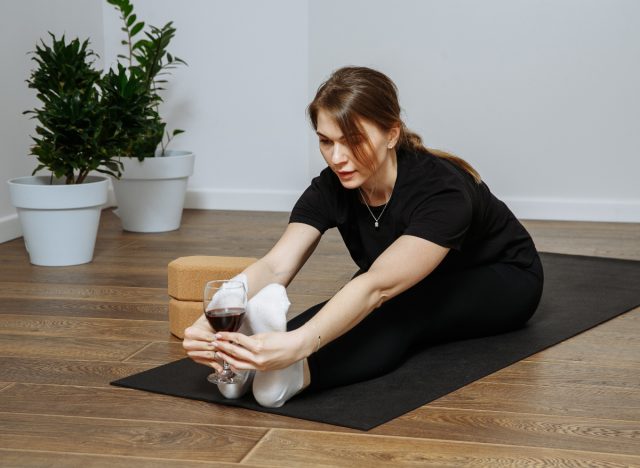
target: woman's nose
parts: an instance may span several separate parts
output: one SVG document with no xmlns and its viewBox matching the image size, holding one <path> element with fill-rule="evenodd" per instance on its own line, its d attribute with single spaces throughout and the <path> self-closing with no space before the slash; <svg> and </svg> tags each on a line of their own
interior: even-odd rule
<svg viewBox="0 0 640 468">
<path fill-rule="evenodd" d="M 334 145 L 331 157 L 331 162 L 335 165 L 343 163 L 347 161 L 348 159 L 345 152 L 345 147 L 339 144 L 334 144 Z"/>
</svg>

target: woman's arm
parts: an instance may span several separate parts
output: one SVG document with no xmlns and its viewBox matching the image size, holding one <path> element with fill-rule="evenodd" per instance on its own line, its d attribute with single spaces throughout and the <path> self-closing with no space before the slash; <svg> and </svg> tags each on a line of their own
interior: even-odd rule
<svg viewBox="0 0 640 468">
<path fill-rule="evenodd" d="M 444 259 L 449 250 L 432 242 L 417 237 L 405 235 L 399 238 L 381 254 L 368 271 L 358 276 L 345 285 L 314 317 L 296 331 L 302 336 L 302 340 L 306 345 L 305 354 L 309 355 L 318 347 L 328 343 L 350 330 L 381 304 L 413 286 L 430 274 Z"/>
<path fill-rule="evenodd" d="M 282 368 L 313 353 L 318 347 L 326 344 L 350 330 L 382 303 L 408 289 L 429 275 L 445 257 L 449 250 L 434 243 L 417 237 L 405 235 L 398 239 L 381 254 L 368 271 L 350 281 L 312 318 L 304 325 L 296 330 L 285 333 L 264 333 L 250 337 L 235 333 L 220 333 L 219 349 L 222 350 L 225 358 L 237 369 L 251 369 L 268 370 Z M 242 346 L 233 345 L 234 340 Z"/>
<path fill-rule="evenodd" d="M 290 223 L 281 237 L 271 250 L 263 257 L 243 271 L 247 278 L 250 298 L 267 285 L 273 283 L 278 283 L 287 286 L 306 262 L 317 246 L 321 236 L 318 230 L 308 225 L 300 223 Z"/>
</svg>

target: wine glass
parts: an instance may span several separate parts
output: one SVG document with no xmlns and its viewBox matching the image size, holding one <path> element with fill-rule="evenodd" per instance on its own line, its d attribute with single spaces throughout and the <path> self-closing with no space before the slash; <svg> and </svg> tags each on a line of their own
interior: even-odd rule
<svg viewBox="0 0 640 468">
<path fill-rule="evenodd" d="M 236 332 L 241 325 L 245 315 L 247 299 L 247 292 L 244 283 L 240 281 L 228 280 L 217 280 L 206 283 L 204 290 L 204 297 L 203 306 L 205 316 L 212 327 L 216 332 L 223 331 Z M 223 371 L 210 374 L 207 378 L 209 382 L 217 384 L 222 383 L 228 384 L 237 383 L 243 379 L 242 376 L 237 375 L 230 368 L 226 360 L 223 364 Z"/>
</svg>

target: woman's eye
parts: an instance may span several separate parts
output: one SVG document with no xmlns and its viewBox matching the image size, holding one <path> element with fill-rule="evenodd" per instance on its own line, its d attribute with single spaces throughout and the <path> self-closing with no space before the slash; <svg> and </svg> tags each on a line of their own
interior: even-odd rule
<svg viewBox="0 0 640 468">
<path fill-rule="evenodd" d="M 331 143 L 330 140 L 324 139 L 320 139 L 319 141 L 321 145 L 327 145 Z"/>
</svg>

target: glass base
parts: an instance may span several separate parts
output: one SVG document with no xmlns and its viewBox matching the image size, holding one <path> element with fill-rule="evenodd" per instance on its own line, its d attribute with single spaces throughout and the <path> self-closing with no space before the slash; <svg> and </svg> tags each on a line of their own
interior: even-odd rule
<svg viewBox="0 0 640 468">
<path fill-rule="evenodd" d="M 230 384 L 243 383 L 245 379 L 244 380 L 244 376 L 236 374 L 229 369 L 225 369 L 221 373 L 215 372 L 211 373 L 207 378 L 210 383 L 217 384 Z"/>
</svg>

